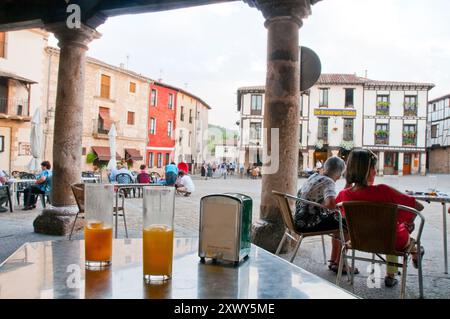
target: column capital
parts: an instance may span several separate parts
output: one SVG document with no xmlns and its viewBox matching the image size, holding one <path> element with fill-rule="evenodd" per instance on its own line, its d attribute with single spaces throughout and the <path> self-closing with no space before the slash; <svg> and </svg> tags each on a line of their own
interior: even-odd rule
<svg viewBox="0 0 450 319">
<path fill-rule="evenodd" d="M 100 38 L 101 34 L 97 31 L 83 24 L 81 24 L 79 28 L 71 28 L 67 27 L 66 23 L 56 23 L 52 24 L 47 24 L 45 27 L 48 31 L 52 32 L 58 40 L 58 45 L 61 49 L 64 46 L 71 45 L 80 47 L 87 50 L 88 48 L 87 46 L 92 40 Z"/>
<path fill-rule="evenodd" d="M 245 0 L 249 5 L 256 8 L 261 11 L 266 20 L 266 26 L 272 22 L 282 20 L 292 20 L 296 22 L 301 28 L 303 19 L 307 17 L 311 14 L 311 5 L 317 2 L 317 0 Z"/>
</svg>

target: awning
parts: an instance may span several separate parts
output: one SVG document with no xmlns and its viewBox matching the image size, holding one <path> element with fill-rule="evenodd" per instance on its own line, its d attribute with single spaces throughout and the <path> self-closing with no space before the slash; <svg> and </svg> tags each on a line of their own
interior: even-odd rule
<svg viewBox="0 0 450 319">
<path fill-rule="evenodd" d="M 0 72 L 0 77 L 11 79 L 12 79 L 29 84 L 34 84 L 38 83 L 38 82 L 28 79 L 25 78 L 12 73 L 1 71 Z"/>
<path fill-rule="evenodd" d="M 103 122 L 103 129 L 108 130 L 110 129 L 113 122 L 110 116 L 109 109 L 100 107 L 102 108 L 99 108 L 99 116 L 102 118 Z"/>
<path fill-rule="evenodd" d="M 136 149 L 126 148 L 125 151 L 125 159 L 128 160 L 143 160 L 143 156 L 141 155 L 140 151 Z"/>
<path fill-rule="evenodd" d="M 109 147 L 97 146 L 92 146 L 93 153 L 94 152 L 97 156 L 98 160 L 103 161 L 109 161 L 111 156 L 110 155 L 110 149 Z M 116 158 L 117 160 L 121 160 L 122 159 L 118 153 L 116 151 Z"/>
</svg>

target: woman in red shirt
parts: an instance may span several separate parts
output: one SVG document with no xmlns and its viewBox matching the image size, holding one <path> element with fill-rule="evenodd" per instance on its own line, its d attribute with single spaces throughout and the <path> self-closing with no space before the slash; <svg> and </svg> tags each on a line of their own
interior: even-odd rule
<svg viewBox="0 0 450 319">
<path fill-rule="evenodd" d="M 336 203 L 348 201 L 368 201 L 398 204 L 414 208 L 421 211 L 424 207 L 412 197 L 402 193 L 387 185 L 383 184 L 374 185 L 374 181 L 376 174 L 376 168 L 377 158 L 375 154 L 369 150 L 363 149 L 352 150 L 349 156 L 347 163 L 346 177 L 347 187 L 339 193 L 336 199 Z M 399 210 L 397 218 L 397 230 L 396 249 L 400 251 L 404 250 L 409 244 L 410 240 L 409 233 L 414 227 L 413 222 L 415 215 L 406 211 Z M 398 282 L 395 278 L 396 268 L 392 272 L 392 267 L 388 267 L 387 275 L 385 278 L 385 285 L 392 288 Z M 341 212 L 345 218 L 345 211 Z M 413 253 L 413 261 L 416 257 Z"/>
</svg>

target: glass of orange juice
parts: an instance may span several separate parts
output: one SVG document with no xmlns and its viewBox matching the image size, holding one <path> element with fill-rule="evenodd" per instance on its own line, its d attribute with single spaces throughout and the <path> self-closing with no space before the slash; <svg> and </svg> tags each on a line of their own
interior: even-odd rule
<svg viewBox="0 0 450 319">
<path fill-rule="evenodd" d="M 143 273 L 145 282 L 156 281 L 162 281 L 169 280 L 172 275 L 173 243 L 173 226 L 174 212 L 175 188 L 162 186 L 144 187 L 143 198 L 144 215 L 143 222 Z"/>
<path fill-rule="evenodd" d="M 107 184 L 85 184 L 85 225 L 84 229 L 85 239 L 85 263 L 87 267 L 93 268 L 109 266 L 112 261 L 113 225 L 114 186 Z"/>
</svg>

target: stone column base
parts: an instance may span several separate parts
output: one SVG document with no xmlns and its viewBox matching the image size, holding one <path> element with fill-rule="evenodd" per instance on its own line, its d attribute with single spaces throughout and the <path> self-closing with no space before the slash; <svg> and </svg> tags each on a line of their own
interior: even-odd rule
<svg viewBox="0 0 450 319">
<path fill-rule="evenodd" d="M 283 224 L 276 223 L 260 219 L 252 225 L 252 243 L 265 249 L 273 253 L 275 253 L 284 233 L 285 229 Z M 282 251 L 283 253 L 287 251 L 287 245 L 284 245 Z"/>
<path fill-rule="evenodd" d="M 69 206 L 65 207 L 51 207 L 44 209 L 42 213 L 34 220 L 33 224 L 35 233 L 40 233 L 49 235 L 64 236 L 69 234 L 71 230 L 78 208 L 75 206 Z M 76 224 L 74 229 L 74 233 L 79 230 L 84 226 L 84 220 L 79 218 Z"/>
</svg>

